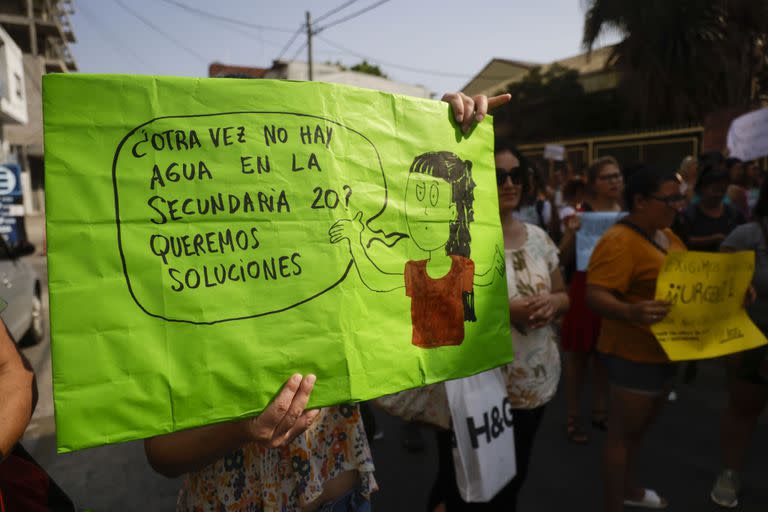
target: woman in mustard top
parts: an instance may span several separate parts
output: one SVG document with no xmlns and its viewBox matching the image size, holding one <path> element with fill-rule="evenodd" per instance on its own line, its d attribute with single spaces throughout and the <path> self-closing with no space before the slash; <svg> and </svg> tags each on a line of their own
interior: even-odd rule
<svg viewBox="0 0 768 512">
<path fill-rule="evenodd" d="M 591 257 L 587 274 L 587 301 L 590 307 L 603 318 L 597 349 L 605 364 L 610 385 L 610 400 L 608 428 L 604 449 L 605 512 L 619 512 L 625 504 L 650 508 L 666 508 L 667 502 L 654 491 L 638 486 L 631 478 L 631 466 L 649 427 L 656 418 L 667 395 L 676 369 L 652 334 L 650 325 L 661 321 L 669 312 L 669 303 L 654 300 L 656 281 L 667 251 L 685 251 L 685 246 L 669 228 L 685 201 L 679 178 L 674 172 L 641 167 L 628 177 L 624 196 L 630 214 L 607 231 L 598 243 Z"/>
</svg>

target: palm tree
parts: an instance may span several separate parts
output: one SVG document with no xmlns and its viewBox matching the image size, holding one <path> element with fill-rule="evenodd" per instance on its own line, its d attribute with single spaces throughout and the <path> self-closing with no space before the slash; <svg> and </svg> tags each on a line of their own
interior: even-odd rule
<svg viewBox="0 0 768 512">
<path fill-rule="evenodd" d="M 671 123 L 700 122 L 708 112 L 727 107 L 750 107 L 756 98 L 754 85 L 761 76 L 765 66 L 764 44 L 768 35 L 768 2 L 760 0 L 585 0 L 586 11 L 583 34 L 583 44 L 589 51 L 605 32 L 617 32 L 624 38 L 615 46 L 610 64 L 622 72 L 621 91 L 626 101 L 628 121 L 637 126 L 645 127 Z"/>
</svg>

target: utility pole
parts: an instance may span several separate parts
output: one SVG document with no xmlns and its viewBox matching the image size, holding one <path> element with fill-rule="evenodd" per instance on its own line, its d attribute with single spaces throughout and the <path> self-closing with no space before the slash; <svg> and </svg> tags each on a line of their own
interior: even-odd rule
<svg viewBox="0 0 768 512">
<path fill-rule="evenodd" d="M 309 81 L 313 81 L 313 63 L 312 40 L 312 34 L 313 36 L 311 16 L 310 11 L 306 11 L 307 42 L 308 52 L 308 77 Z"/>
</svg>

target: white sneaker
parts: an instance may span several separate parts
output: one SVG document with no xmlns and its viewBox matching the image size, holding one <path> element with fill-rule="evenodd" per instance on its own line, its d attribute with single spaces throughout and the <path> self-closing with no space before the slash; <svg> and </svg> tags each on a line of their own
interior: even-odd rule
<svg viewBox="0 0 768 512">
<path fill-rule="evenodd" d="M 734 508 L 738 506 L 738 494 L 740 487 L 740 483 L 738 474 L 731 470 L 724 470 L 719 475 L 713 487 L 710 495 L 712 500 L 717 504 L 723 507 L 730 508 Z"/>
</svg>

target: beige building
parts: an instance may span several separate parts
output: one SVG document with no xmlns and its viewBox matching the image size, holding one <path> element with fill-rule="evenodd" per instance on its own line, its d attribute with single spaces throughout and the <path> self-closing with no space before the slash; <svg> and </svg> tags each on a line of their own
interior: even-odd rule
<svg viewBox="0 0 768 512">
<path fill-rule="evenodd" d="M 424 86 L 404 83 L 373 75 L 347 70 L 336 64 L 320 63 L 313 63 L 313 72 L 315 81 L 343 84 L 376 90 L 394 94 L 399 94 L 423 98 L 431 98 L 435 95 Z M 237 66 L 231 66 L 219 63 L 210 64 L 209 71 L 209 77 L 224 77 L 263 78 L 295 80 L 305 81 L 309 79 L 308 66 L 306 62 L 298 61 L 274 61 L 272 68 L 256 68 Z"/>
<path fill-rule="evenodd" d="M 619 73 L 608 65 L 613 47 L 609 46 L 549 63 L 536 63 L 494 58 L 473 78 L 461 90 L 471 96 L 479 94 L 492 95 L 521 80 L 532 68 L 539 67 L 543 75 L 552 67 L 557 65 L 578 71 L 580 76 L 580 81 L 584 89 L 588 93 L 615 88 L 619 82 Z"/>
</svg>

